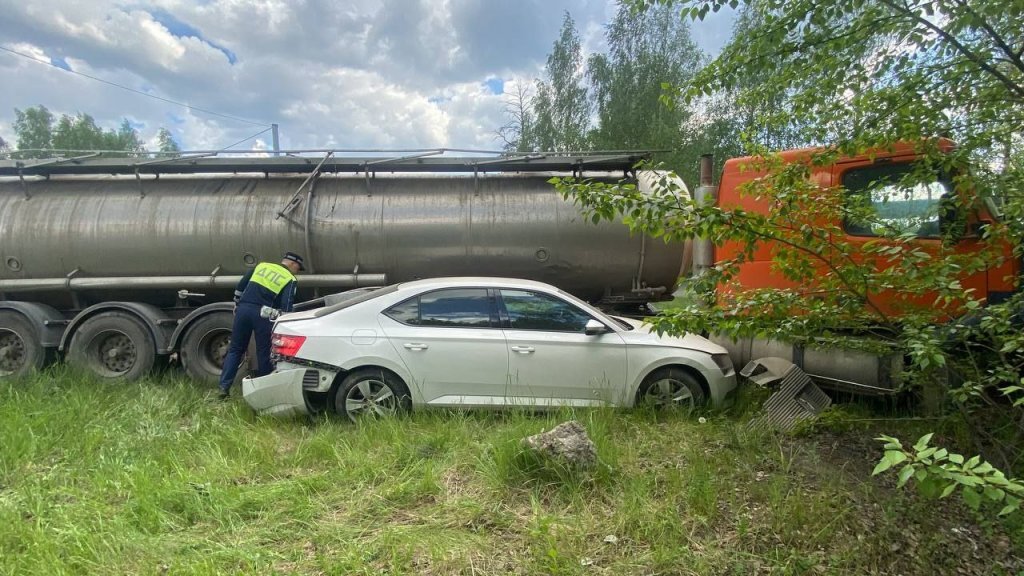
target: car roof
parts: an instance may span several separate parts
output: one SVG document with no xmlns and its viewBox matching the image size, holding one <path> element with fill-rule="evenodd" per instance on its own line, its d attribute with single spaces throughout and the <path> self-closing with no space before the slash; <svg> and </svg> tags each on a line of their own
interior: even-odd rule
<svg viewBox="0 0 1024 576">
<path fill-rule="evenodd" d="M 538 289 L 551 292 L 560 292 L 558 288 L 549 284 L 525 279 L 497 277 L 440 277 L 435 278 L 415 280 L 401 283 L 398 286 L 399 291 L 414 290 L 435 287 L 457 287 L 461 286 L 484 287 L 502 287 L 528 289 Z"/>
</svg>

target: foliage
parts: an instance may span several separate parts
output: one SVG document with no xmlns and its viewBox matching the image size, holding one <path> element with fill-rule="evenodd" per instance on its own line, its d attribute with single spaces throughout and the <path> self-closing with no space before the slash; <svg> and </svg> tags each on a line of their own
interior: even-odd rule
<svg viewBox="0 0 1024 576">
<path fill-rule="evenodd" d="M 44 106 L 40 105 L 23 110 L 15 109 L 16 117 L 14 128 L 17 139 L 18 157 L 28 158 L 47 157 L 53 154 L 48 150 L 71 150 L 78 151 L 97 150 L 120 151 L 131 153 L 145 152 L 145 148 L 135 127 L 126 117 L 116 129 L 105 129 L 99 126 L 91 115 L 84 113 L 79 113 L 74 116 L 64 114 L 57 118 Z M 161 129 L 160 137 L 161 151 L 166 146 L 174 146 L 166 151 L 177 151 L 177 145 L 165 129 Z"/>
<path fill-rule="evenodd" d="M 561 151 L 579 151 L 587 149 L 586 135 L 591 111 L 586 89 L 582 84 L 582 63 L 581 42 L 573 20 L 567 11 L 564 17 L 560 35 L 554 44 L 552 52 L 548 57 L 544 80 L 537 80 L 536 91 L 532 103 L 535 120 L 532 131 L 528 131 L 515 148 L 523 150 Z"/>
<path fill-rule="evenodd" d="M 84 113 L 80 113 L 73 117 L 64 115 L 58 120 L 53 132 L 52 147 L 58 150 L 74 150 L 78 151 L 93 150 L 112 150 L 132 152 L 142 152 L 144 148 L 135 129 L 128 120 L 124 119 L 117 130 L 105 130 L 99 127 L 90 115 Z"/>
<path fill-rule="evenodd" d="M 161 152 L 180 152 L 181 148 L 175 140 L 168 129 L 161 127 L 157 134 L 159 150 Z"/>
<path fill-rule="evenodd" d="M 923 485 L 932 484 L 931 489 L 939 491 L 941 499 L 949 496 L 959 488 L 965 502 L 976 511 L 985 500 L 1002 506 L 998 515 L 1002 516 L 1018 511 L 1024 495 L 1024 483 L 1016 479 L 1009 479 L 1000 471 L 976 455 L 967 460 L 961 454 L 949 453 L 946 449 L 928 446 L 933 434 L 926 434 L 911 448 L 904 447 L 898 439 L 883 435 L 878 440 L 885 442 L 883 459 L 873 469 L 873 475 L 877 475 L 900 465 L 897 487 L 902 487 L 912 478 Z"/>
<path fill-rule="evenodd" d="M 629 150 L 650 149 L 671 151 L 655 157 L 677 171 L 696 165 L 696 156 L 681 154 L 679 149 L 694 150 L 684 145 L 690 135 L 687 131 L 693 115 L 691 109 L 680 102 L 667 106 L 661 105 L 662 83 L 684 84 L 706 63 L 706 58 L 693 41 L 688 23 L 680 19 L 674 10 L 667 8 L 655 8 L 640 14 L 634 14 L 625 6 L 621 6 L 606 30 L 608 52 L 591 55 L 587 65 L 587 72 L 599 124 L 590 133 L 591 144 L 595 149 L 612 150 Z"/>
<path fill-rule="evenodd" d="M 13 125 L 17 139 L 17 148 L 23 150 L 37 150 L 52 149 L 52 136 L 54 116 L 45 106 L 40 106 L 29 108 L 24 111 L 15 108 L 16 119 Z M 36 157 L 45 156 L 45 154 L 31 153 L 24 153 L 29 157 Z"/>
<path fill-rule="evenodd" d="M 756 154 L 743 169 L 754 176 L 742 187 L 748 203 L 759 203 L 765 211 L 699 205 L 676 194 L 668 180 L 655 196 L 642 196 L 633 187 L 562 181 L 562 190 L 600 219 L 622 215 L 633 228 L 667 240 L 706 238 L 730 254 L 695 283 L 707 290 L 719 290 L 709 310 L 693 306 L 655 320 L 656 329 L 669 332 L 706 331 L 800 341 L 809 345 L 875 348 L 908 357 L 907 383 L 931 382 L 952 366 L 957 387 L 953 400 L 968 413 L 979 405 L 1004 408 L 1004 420 L 1014 423 L 1014 439 L 1003 443 L 1001 467 L 1019 465 L 1024 428 L 1020 318 L 1024 303 L 1019 292 L 1007 302 L 984 307 L 985 287 L 964 284 L 970 275 L 1005 263 L 1005 246 L 1021 258 L 1024 233 L 1024 173 L 1021 169 L 1021 127 L 1024 123 L 1024 36 L 1020 29 L 1021 5 L 1012 1 L 861 0 L 856 2 L 763 0 L 745 3 L 757 16 L 741 29 L 717 59 L 698 73 L 693 83 L 671 87 L 668 96 L 689 102 L 735 93 L 740 104 L 751 104 L 756 130 L 775 130 L 820 147 L 785 160 L 765 147 L 775 141 L 746 130 L 745 148 Z M 856 194 L 817 174 L 846 154 L 874 154 L 892 149 L 900 142 L 910 143 L 919 160 L 911 171 L 888 180 L 870 182 Z M 952 190 L 928 217 L 939 222 L 940 242 L 922 240 L 925 223 L 891 217 L 878 195 L 907 198 L 937 178 Z M 738 283 L 737 268 L 770 243 L 776 287 L 746 290 Z M 671 5 L 695 19 L 738 1 L 639 0 L 629 3 L 638 10 Z M 965 219 L 988 199 L 993 198 L 1005 216 L 998 224 L 966 227 Z M 965 320 L 949 324 L 940 320 L 966 312 Z M 847 230 L 862 230 L 860 240 L 849 235 Z M 895 304 L 882 306 L 883 294 Z"/>
</svg>

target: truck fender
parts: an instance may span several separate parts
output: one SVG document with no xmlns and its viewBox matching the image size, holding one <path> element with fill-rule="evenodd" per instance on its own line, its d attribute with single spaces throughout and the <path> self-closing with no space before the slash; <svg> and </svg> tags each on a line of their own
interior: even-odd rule
<svg viewBox="0 0 1024 576">
<path fill-rule="evenodd" d="M 48 305 L 39 303 L 15 301 L 0 301 L 0 310 L 11 310 L 20 314 L 37 328 L 41 343 L 44 348 L 54 348 L 59 346 L 66 326 L 68 322 L 58 310 Z"/>
<path fill-rule="evenodd" d="M 181 343 L 181 340 L 184 334 L 195 321 L 212 313 L 221 312 L 233 312 L 233 304 L 230 302 L 217 302 L 208 304 L 194 310 L 182 319 L 177 321 L 177 325 L 170 337 L 168 344 L 168 351 L 177 351 Z"/>
<path fill-rule="evenodd" d="M 103 302 L 89 307 L 79 313 L 71 322 L 65 331 L 60 342 L 60 351 L 64 352 L 69 344 L 73 335 L 83 322 L 89 318 L 103 312 L 114 311 L 124 311 L 137 317 L 148 327 L 154 339 L 158 354 L 169 354 L 170 338 L 173 329 L 169 327 L 176 322 L 169 318 L 157 307 L 147 304 L 135 302 Z"/>
</svg>

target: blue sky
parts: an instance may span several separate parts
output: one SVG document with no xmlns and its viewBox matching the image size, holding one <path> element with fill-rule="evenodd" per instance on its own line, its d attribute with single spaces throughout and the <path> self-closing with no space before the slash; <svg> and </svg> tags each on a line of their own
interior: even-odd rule
<svg viewBox="0 0 1024 576">
<path fill-rule="evenodd" d="M 168 127 L 183 146 L 192 149 L 219 148 L 262 131 L 272 122 L 280 124 L 283 148 L 412 148 L 427 147 L 494 148 L 500 145 L 495 132 L 506 120 L 504 109 L 510 91 L 539 77 L 566 10 L 573 16 L 587 53 L 604 49 L 603 29 L 618 7 L 610 0 L 353 0 L 307 0 L 288 2 L 279 0 L 103 0 L 0 0 L 0 45 L 54 65 L 48 66 L 0 51 L 0 137 L 12 141 L 14 109 L 43 104 L 58 114 L 88 112 L 103 126 L 115 127 L 126 116 L 151 143 L 160 127 Z M 730 34 L 732 14 L 719 14 L 691 25 L 695 40 L 705 50 L 715 54 Z M 69 69 L 224 115 L 217 116 L 148 98 L 63 71 Z M 267 146 L 269 133 L 246 141 L 241 147 Z"/>
</svg>

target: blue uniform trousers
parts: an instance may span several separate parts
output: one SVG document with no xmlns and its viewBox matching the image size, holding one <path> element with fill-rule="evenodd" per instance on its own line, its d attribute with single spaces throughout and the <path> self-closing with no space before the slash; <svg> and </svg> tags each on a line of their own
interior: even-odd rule
<svg viewBox="0 0 1024 576">
<path fill-rule="evenodd" d="M 260 316 L 261 305 L 243 302 L 237 305 L 235 313 L 229 350 L 224 360 L 220 382 L 220 389 L 225 392 L 229 390 L 235 378 L 241 362 L 249 343 L 251 337 L 255 332 L 255 340 L 258 364 L 257 377 L 272 373 L 273 368 L 270 357 L 273 322 Z"/>
</svg>

